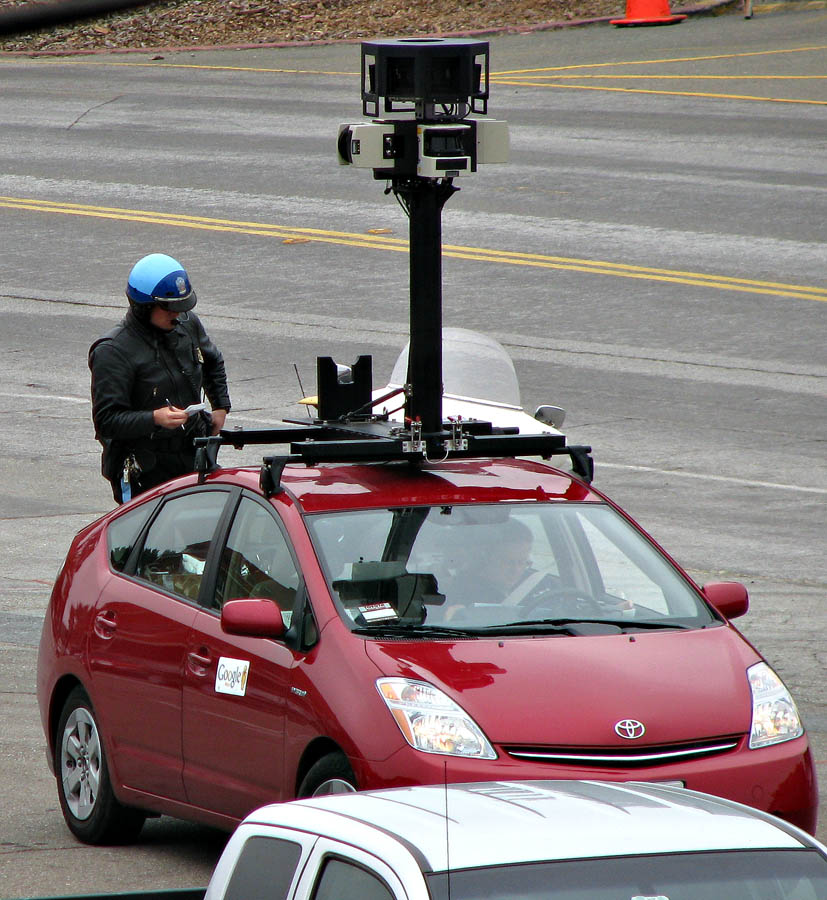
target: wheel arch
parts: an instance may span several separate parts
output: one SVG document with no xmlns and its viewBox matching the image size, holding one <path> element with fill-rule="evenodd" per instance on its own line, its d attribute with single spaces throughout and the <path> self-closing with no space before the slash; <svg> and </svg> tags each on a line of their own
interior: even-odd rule
<svg viewBox="0 0 827 900">
<path fill-rule="evenodd" d="M 293 789 L 293 797 L 298 797 L 299 788 L 312 766 L 324 757 L 332 753 L 339 753 L 346 758 L 353 769 L 353 762 L 342 746 L 329 737 L 323 736 L 314 739 L 305 749 L 298 764 Z"/>
</svg>

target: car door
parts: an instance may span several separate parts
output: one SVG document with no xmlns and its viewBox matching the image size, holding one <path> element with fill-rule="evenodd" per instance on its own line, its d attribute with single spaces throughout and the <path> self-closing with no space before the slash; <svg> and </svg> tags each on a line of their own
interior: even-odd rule
<svg viewBox="0 0 827 900">
<path fill-rule="evenodd" d="M 177 800 L 184 800 L 181 740 L 181 681 L 186 640 L 196 613 L 196 600 L 208 550 L 229 495 L 227 491 L 206 490 L 186 493 L 167 500 L 153 519 L 140 546 L 132 555 L 131 564 L 115 574 L 98 597 L 88 646 L 93 702 L 110 742 L 115 776 L 125 786 Z"/>
<path fill-rule="evenodd" d="M 293 786 L 283 784 L 285 702 L 297 656 L 283 641 L 225 634 L 221 629 L 220 612 L 226 600 L 244 598 L 267 598 L 280 607 L 287 627 L 300 591 L 300 578 L 286 537 L 272 507 L 250 496 L 242 495 L 217 562 L 214 588 L 202 597 L 202 606 L 197 612 L 188 635 L 183 700 L 183 743 L 185 788 L 189 802 L 228 816 L 241 817 L 262 803 L 292 796 Z"/>
</svg>

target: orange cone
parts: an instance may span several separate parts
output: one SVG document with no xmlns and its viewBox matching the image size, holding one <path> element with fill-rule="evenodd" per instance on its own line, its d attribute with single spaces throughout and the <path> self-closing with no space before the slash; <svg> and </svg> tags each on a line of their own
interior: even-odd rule
<svg viewBox="0 0 827 900">
<path fill-rule="evenodd" d="M 626 0 L 626 18 L 610 20 L 611 24 L 618 26 L 665 25 L 674 24 L 682 21 L 688 17 L 682 14 L 672 15 L 670 9 L 668 0 Z"/>
</svg>

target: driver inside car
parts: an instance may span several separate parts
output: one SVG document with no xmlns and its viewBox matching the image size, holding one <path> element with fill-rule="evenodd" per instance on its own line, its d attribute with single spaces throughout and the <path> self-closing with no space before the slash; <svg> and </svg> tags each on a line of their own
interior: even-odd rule
<svg viewBox="0 0 827 900">
<path fill-rule="evenodd" d="M 519 602 L 518 589 L 532 575 L 531 560 L 533 537 L 531 531 L 526 525 L 514 519 L 509 519 L 497 525 L 467 526 L 479 530 L 474 546 L 474 557 L 464 565 L 452 580 L 444 610 L 444 621 L 461 620 L 476 607 L 496 605 L 514 605 Z"/>
</svg>

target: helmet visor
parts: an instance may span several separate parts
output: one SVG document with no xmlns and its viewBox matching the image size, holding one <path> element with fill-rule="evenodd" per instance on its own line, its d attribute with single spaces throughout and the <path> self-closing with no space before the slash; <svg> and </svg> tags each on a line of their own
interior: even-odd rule
<svg viewBox="0 0 827 900">
<path fill-rule="evenodd" d="M 173 312 L 185 312 L 194 308 L 196 304 L 197 300 L 195 291 L 191 290 L 186 296 L 175 299 L 155 297 L 153 299 L 157 305 L 166 310 Z"/>
</svg>

